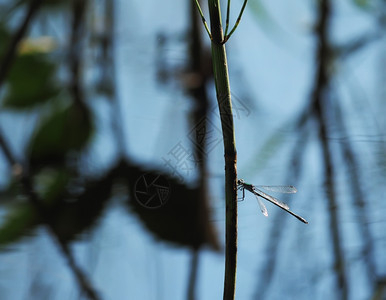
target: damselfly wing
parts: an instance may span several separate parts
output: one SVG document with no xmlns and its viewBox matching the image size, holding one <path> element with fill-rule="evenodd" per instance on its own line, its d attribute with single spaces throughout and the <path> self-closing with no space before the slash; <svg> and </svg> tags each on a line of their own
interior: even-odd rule
<svg viewBox="0 0 386 300">
<path fill-rule="evenodd" d="M 297 191 L 294 186 L 265 186 L 259 185 L 261 186 L 254 185 L 247 183 L 241 178 L 238 182 L 238 189 L 243 190 L 243 199 L 245 195 L 245 189 L 255 195 L 259 205 L 261 212 L 266 216 L 268 216 L 268 212 L 264 204 L 260 198 L 262 198 L 270 202 L 284 210 L 292 215 L 301 221 L 307 224 L 309 223 L 305 219 L 291 211 L 287 204 L 268 194 L 261 190 L 263 189 L 267 191 L 283 193 L 296 193 Z"/>
</svg>

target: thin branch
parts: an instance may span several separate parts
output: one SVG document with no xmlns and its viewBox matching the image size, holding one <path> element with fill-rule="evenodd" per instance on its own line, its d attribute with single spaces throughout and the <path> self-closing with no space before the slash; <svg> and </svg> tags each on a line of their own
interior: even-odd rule
<svg viewBox="0 0 386 300">
<path fill-rule="evenodd" d="M 226 20 L 226 26 L 224 34 L 225 38 L 226 37 L 228 32 L 229 26 L 229 20 L 230 12 L 231 0 L 228 0 L 227 5 Z"/>
<path fill-rule="evenodd" d="M 331 5 L 330 0 L 323 0 L 319 2 L 319 15 L 317 25 L 317 32 L 319 44 L 316 60 L 318 67 L 314 81 L 314 86 L 312 96 L 315 114 L 319 124 L 319 134 L 323 151 L 327 196 L 330 220 L 330 227 L 333 245 L 334 265 L 334 269 L 337 273 L 337 285 L 341 292 L 340 299 L 347 299 L 348 295 L 348 287 L 345 264 L 342 245 L 341 244 L 342 240 L 338 218 L 338 204 L 336 198 L 334 179 L 336 171 L 335 171 L 331 147 L 328 137 L 328 125 L 329 116 L 328 103 L 329 75 L 328 68 L 330 60 L 331 50 L 328 37 L 329 29 L 329 25 L 331 18 Z"/>
<path fill-rule="evenodd" d="M 101 71 L 107 76 L 103 80 L 111 80 L 113 87 L 112 97 L 113 112 L 112 125 L 116 138 L 118 145 L 118 151 L 120 151 L 122 157 L 126 156 L 128 144 L 127 136 L 124 131 L 123 121 L 122 114 L 122 110 L 120 106 L 121 102 L 117 92 L 117 88 L 116 71 L 115 71 L 117 62 L 116 57 L 114 54 L 115 44 L 115 22 L 114 24 L 115 16 L 115 1 L 105 0 L 106 27 L 106 31 L 103 38 L 104 42 L 102 48 L 103 46 L 103 67 L 106 69 Z"/>
<path fill-rule="evenodd" d="M 360 51 L 361 51 L 372 43 L 382 38 L 382 36 L 381 32 L 377 31 L 372 31 L 374 32 L 367 32 L 358 37 L 355 38 L 349 41 L 344 44 L 337 47 L 334 50 L 337 56 L 343 60 Z"/>
<path fill-rule="evenodd" d="M 199 2 L 199 0 L 195 0 L 196 5 L 201 17 L 203 23 L 207 33 L 210 39 L 212 40 L 212 35 L 210 31 L 207 23 L 201 8 Z"/>
<path fill-rule="evenodd" d="M 229 34 L 225 34 L 224 38 L 223 43 L 226 43 L 232 35 L 238 26 L 239 24 L 248 0 L 244 0 L 244 2 L 239 14 L 239 15 L 234 26 L 230 32 Z M 227 30 L 226 31 L 227 33 Z"/>
<path fill-rule="evenodd" d="M 2 149 L 5 156 L 12 168 L 13 168 L 18 165 L 17 161 L 5 140 L 3 136 L 1 130 L 0 133 L 0 148 Z"/>
<path fill-rule="evenodd" d="M 73 15 L 71 31 L 69 55 L 69 64 L 72 74 L 70 89 L 73 99 L 74 103 L 80 107 L 80 108 L 85 109 L 84 98 L 82 89 L 81 76 L 81 62 L 82 46 L 81 44 L 83 35 L 84 19 L 85 9 L 88 1 L 82 0 L 73 0 L 73 5 L 72 9 Z"/>
<path fill-rule="evenodd" d="M 343 252 L 342 241 L 338 217 L 338 205 L 336 195 L 334 180 L 336 171 L 335 170 L 330 147 L 330 144 L 327 140 L 328 134 L 325 122 L 324 116 L 320 116 L 323 120 L 320 121 L 320 133 L 321 143 L 323 150 L 325 173 L 326 196 L 327 196 L 330 219 L 330 227 L 333 245 L 334 265 L 333 269 L 337 274 L 337 286 L 341 293 L 339 299 L 348 299 L 348 287 L 346 273 L 345 261 Z"/>
<path fill-rule="evenodd" d="M 367 274 L 369 281 L 374 283 L 377 275 L 377 265 L 374 259 L 375 247 L 374 238 L 369 226 L 369 220 L 366 209 L 366 195 L 363 191 L 360 178 L 357 167 L 358 165 L 350 139 L 347 139 L 341 146 L 342 154 L 348 164 L 344 164 L 347 168 L 347 175 L 350 179 L 352 197 L 353 201 L 353 207 L 357 208 L 358 229 L 362 232 L 360 236 L 364 239 L 363 246 L 363 259 L 365 263 Z M 343 136 L 348 136 L 346 128 L 343 122 L 343 117 L 339 106 L 336 106 L 337 119 L 336 118 L 339 129 Z"/>
<path fill-rule="evenodd" d="M 194 250 L 192 254 L 190 266 L 191 267 L 189 276 L 188 285 L 188 292 L 187 299 L 190 300 L 197 300 L 195 290 L 196 285 L 198 268 L 199 258 L 199 252 L 198 250 Z"/>
</svg>

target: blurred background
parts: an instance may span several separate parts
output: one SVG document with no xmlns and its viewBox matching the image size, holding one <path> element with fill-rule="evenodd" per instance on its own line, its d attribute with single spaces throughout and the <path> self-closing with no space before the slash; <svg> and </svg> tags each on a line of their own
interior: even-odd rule
<svg viewBox="0 0 386 300">
<path fill-rule="evenodd" d="M 223 143 L 210 59 L 210 43 L 193 1 L 87 0 L 1 0 L 0 5 L 0 299 L 221 299 L 223 294 L 225 223 Z M 309 221 L 307 225 L 267 203 L 269 218 L 263 217 L 253 194 L 238 203 L 238 257 L 236 299 L 386 299 L 386 153 L 386 34 L 386 2 L 381 0 L 323 0 L 317 1 L 249 0 L 239 27 L 226 45 L 233 103 L 239 178 L 257 185 L 295 185 L 299 193 L 286 196 L 273 194 L 290 205 L 291 209 Z M 230 23 L 234 24 L 244 1 L 232 1 Z M 202 1 L 203 12 L 208 17 L 206 1 Z M 227 1 L 222 1 L 223 17 Z"/>
</svg>

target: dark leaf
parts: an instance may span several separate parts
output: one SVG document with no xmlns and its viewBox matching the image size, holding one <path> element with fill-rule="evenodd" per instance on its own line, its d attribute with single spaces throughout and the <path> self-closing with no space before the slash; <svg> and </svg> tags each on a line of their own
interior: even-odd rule
<svg viewBox="0 0 386 300">
<path fill-rule="evenodd" d="M 124 167 L 123 163 L 117 170 L 120 170 L 120 176 L 126 179 L 130 190 L 130 197 L 128 203 L 130 209 L 136 213 L 148 230 L 154 234 L 158 238 L 172 243 L 197 249 L 205 245 L 218 249 L 218 244 L 214 229 L 209 219 L 209 214 L 205 195 L 199 195 L 199 190 L 196 188 L 191 188 L 179 182 L 162 171 L 154 170 L 143 170 L 134 166 Z"/>
<path fill-rule="evenodd" d="M 8 44 L 10 39 L 10 35 L 6 28 L 0 22 L 0 61 L 2 60 L 6 47 Z"/>
<path fill-rule="evenodd" d="M 71 178 L 69 173 L 64 169 L 44 169 L 35 176 L 35 182 L 36 190 L 42 200 L 46 206 L 54 206 L 62 200 L 68 194 L 68 190 L 69 183 Z"/>
<path fill-rule="evenodd" d="M 98 219 L 102 213 L 105 206 L 110 197 L 112 184 L 112 177 L 108 175 L 99 180 L 91 181 L 83 186 L 83 192 L 75 197 L 66 198 L 66 201 L 61 202 L 60 204 L 53 208 L 52 213 L 53 217 L 52 225 L 56 233 L 62 240 L 67 242 L 72 240 L 79 236 L 79 234 L 91 227 Z"/>
<path fill-rule="evenodd" d="M 44 220 L 34 206 L 28 202 L 12 206 L 7 214 L 3 223 L 0 227 L 0 246 L 4 246 L 16 241 L 30 233 L 38 224 L 50 223 L 48 225 L 63 242 L 68 242 L 74 240 L 83 232 L 91 227 L 98 219 L 102 213 L 105 206 L 110 197 L 112 182 L 112 176 L 108 175 L 98 180 L 91 180 L 77 187 L 78 192 L 74 196 L 74 187 L 70 187 L 71 180 L 68 173 L 62 170 L 52 170 L 48 171 L 43 171 L 37 176 L 36 185 L 38 192 L 40 201 L 42 201 L 45 212 L 49 218 Z"/>
<path fill-rule="evenodd" d="M 68 107 L 56 109 L 50 116 L 41 123 L 31 141 L 29 147 L 29 155 L 31 166 L 53 164 L 61 164 L 64 160 L 67 154 L 71 151 L 79 151 L 86 145 L 92 133 L 92 125 L 91 118 L 88 111 L 76 105 L 72 105 Z"/>
<path fill-rule="evenodd" d="M 34 229 L 38 223 L 38 216 L 34 208 L 28 203 L 21 204 L 15 205 L 9 208 L 0 227 L 0 247 L 8 245 L 11 243 L 16 241 L 30 233 Z"/>
<path fill-rule="evenodd" d="M 58 95 L 59 90 L 55 82 L 56 66 L 51 62 L 49 62 L 43 54 L 30 54 L 19 56 L 16 58 L 7 78 L 7 91 L 2 105 L 7 108 L 20 109 L 30 108 L 38 104 L 41 104 Z"/>
</svg>

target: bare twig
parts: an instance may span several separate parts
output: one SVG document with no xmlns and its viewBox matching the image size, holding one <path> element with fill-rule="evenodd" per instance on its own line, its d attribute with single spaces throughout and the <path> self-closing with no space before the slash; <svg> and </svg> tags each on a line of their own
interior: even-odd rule
<svg viewBox="0 0 386 300">
<path fill-rule="evenodd" d="M 195 288 L 197 279 L 197 275 L 199 259 L 199 252 L 198 250 L 194 250 L 194 253 L 193 251 L 192 256 L 190 266 L 191 267 L 189 276 L 188 285 L 188 292 L 187 299 L 189 300 L 193 300 L 197 299 L 196 296 Z"/>
<path fill-rule="evenodd" d="M 347 173 L 350 179 L 350 181 L 353 202 L 353 206 L 357 210 L 358 228 L 361 232 L 360 236 L 364 239 L 363 246 L 363 258 L 366 268 L 369 281 L 375 283 L 377 274 L 376 262 L 374 260 L 375 249 L 374 238 L 369 226 L 369 220 L 366 209 L 366 201 L 367 195 L 363 191 L 361 187 L 360 176 L 358 172 L 358 165 L 350 139 L 348 139 L 343 143 L 341 145 L 341 150 L 346 161 Z M 339 129 L 343 136 L 348 136 L 346 128 L 342 120 L 342 115 L 339 106 L 336 106 L 337 118 L 336 118 Z"/>
<path fill-rule="evenodd" d="M 73 0 L 73 13 L 72 28 L 70 40 L 69 59 L 69 63 L 72 74 L 71 86 L 70 87 L 71 93 L 73 97 L 74 102 L 81 107 L 84 107 L 84 98 L 81 86 L 81 66 L 82 42 L 84 22 L 84 18 L 85 8 L 88 1 L 82 0 Z"/>
<path fill-rule="evenodd" d="M 330 0 L 323 0 L 319 2 L 319 13 L 317 25 L 317 33 L 319 44 L 317 52 L 317 67 L 312 95 L 314 111 L 319 124 L 319 134 L 323 151 L 326 184 L 330 221 L 330 228 L 332 237 L 334 260 L 334 269 L 337 274 L 337 285 L 341 292 L 340 299 L 347 299 L 348 295 L 348 287 L 346 275 L 345 264 L 342 245 L 341 232 L 338 220 L 338 204 L 336 199 L 335 184 L 334 185 L 335 170 L 328 138 L 328 128 L 327 128 L 329 113 L 328 107 L 329 71 L 328 69 L 330 61 L 331 49 L 328 35 L 331 16 L 331 5 Z"/>
<path fill-rule="evenodd" d="M 207 23 L 203 13 L 201 7 L 199 3 L 199 0 L 195 0 L 196 5 L 200 15 L 206 31 L 210 39 L 212 40 L 212 35 L 210 31 Z"/>
</svg>

